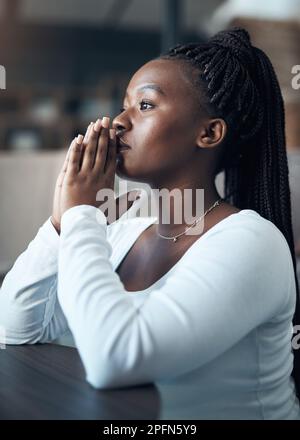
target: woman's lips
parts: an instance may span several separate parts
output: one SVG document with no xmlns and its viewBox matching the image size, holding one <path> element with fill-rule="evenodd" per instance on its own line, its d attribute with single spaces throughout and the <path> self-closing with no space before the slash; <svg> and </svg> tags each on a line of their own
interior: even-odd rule
<svg viewBox="0 0 300 440">
<path fill-rule="evenodd" d="M 119 138 L 117 138 L 117 152 L 119 152 L 127 150 L 131 148 L 131 147 Z"/>
</svg>

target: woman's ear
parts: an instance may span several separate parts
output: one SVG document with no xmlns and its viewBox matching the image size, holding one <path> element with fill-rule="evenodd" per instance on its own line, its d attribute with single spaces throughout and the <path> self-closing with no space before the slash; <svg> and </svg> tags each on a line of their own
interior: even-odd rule
<svg viewBox="0 0 300 440">
<path fill-rule="evenodd" d="M 197 145 L 201 148 L 210 148 L 215 147 L 221 144 L 225 137 L 227 132 L 227 127 L 226 123 L 223 119 L 217 118 L 215 119 L 209 119 L 206 121 L 202 122 L 197 138 Z"/>
</svg>

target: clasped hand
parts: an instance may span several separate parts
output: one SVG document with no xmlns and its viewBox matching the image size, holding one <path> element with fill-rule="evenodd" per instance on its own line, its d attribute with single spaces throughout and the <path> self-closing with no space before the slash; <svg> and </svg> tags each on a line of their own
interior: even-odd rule
<svg viewBox="0 0 300 440">
<path fill-rule="evenodd" d="M 105 116 L 102 120 L 98 119 L 95 123 L 91 123 L 87 129 L 85 136 L 79 135 L 72 141 L 68 151 L 62 168 L 56 182 L 51 220 L 58 233 L 60 233 L 60 224 L 61 218 L 65 211 L 75 206 L 85 204 L 97 207 L 101 207 L 101 202 L 97 201 L 96 197 L 99 190 L 104 189 L 110 189 L 114 190 L 114 184 L 116 168 L 116 157 L 117 153 L 116 134 L 116 129 L 109 129 L 110 119 Z M 120 199 L 116 199 L 116 204 L 118 207 Z M 133 192 L 125 194 L 126 198 L 130 193 L 133 196 Z M 126 207 L 128 210 L 128 203 Z"/>
<path fill-rule="evenodd" d="M 84 139 L 82 135 L 79 135 L 73 140 L 69 149 L 66 170 L 61 190 L 60 204 L 61 216 L 67 210 L 74 206 L 85 204 L 97 207 L 101 204 L 96 201 L 97 192 L 101 189 L 114 189 L 114 183 L 116 164 L 116 137 L 114 129 L 109 129 L 109 118 L 103 118 L 101 123 L 100 118 L 95 123 L 91 123 Z"/>
</svg>

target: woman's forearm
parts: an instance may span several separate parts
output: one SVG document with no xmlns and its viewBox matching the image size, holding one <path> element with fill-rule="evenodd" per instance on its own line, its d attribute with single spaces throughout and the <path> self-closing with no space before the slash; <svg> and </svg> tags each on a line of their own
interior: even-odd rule
<svg viewBox="0 0 300 440">
<path fill-rule="evenodd" d="M 57 304 L 57 266 L 59 238 L 49 218 L 40 229 L 25 251 L 18 257 L 13 266 L 4 279 L 0 293 L 0 325 L 4 330 L 5 340 L 1 343 L 14 344 L 35 343 L 54 339 L 62 334 L 67 328 L 67 323 Z M 59 319 L 54 319 L 54 313 L 60 314 Z M 51 331 L 46 327 L 51 326 Z"/>
</svg>

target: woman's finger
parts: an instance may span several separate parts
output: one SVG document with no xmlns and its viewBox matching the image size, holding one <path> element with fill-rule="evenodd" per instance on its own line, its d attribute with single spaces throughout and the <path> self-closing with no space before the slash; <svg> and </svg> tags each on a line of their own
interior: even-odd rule
<svg viewBox="0 0 300 440">
<path fill-rule="evenodd" d="M 98 142 L 98 145 L 95 158 L 94 170 L 98 173 L 100 171 L 104 171 L 105 164 L 107 156 L 108 147 L 109 139 L 109 124 L 110 120 L 107 116 L 102 119 L 102 126 L 101 131 Z"/>
<path fill-rule="evenodd" d="M 82 167 L 83 157 L 84 159 L 85 148 L 88 142 L 92 126 L 93 126 L 93 122 L 90 122 L 90 123 L 87 128 L 83 141 L 81 147 L 81 154 L 79 162 L 79 169 L 80 171 Z"/>
<path fill-rule="evenodd" d="M 70 153 L 66 173 L 70 176 L 77 174 L 80 169 L 79 166 L 80 159 L 81 153 L 81 146 L 83 141 L 83 137 L 80 133 L 75 140 L 70 151 Z"/>
<path fill-rule="evenodd" d="M 57 182 L 57 186 L 60 187 L 62 186 L 63 181 L 68 165 L 71 149 L 72 149 L 74 144 L 76 141 L 76 136 L 71 143 L 68 149 L 64 162 L 58 177 Z"/>
<path fill-rule="evenodd" d="M 101 127 L 101 120 L 97 119 L 96 123 L 91 125 L 89 133 L 88 141 L 87 142 L 85 146 L 84 144 L 84 154 L 81 167 L 81 171 L 84 172 L 89 173 L 92 169 L 94 165 L 95 158 L 97 147 L 98 140 Z"/>
<path fill-rule="evenodd" d="M 93 121 L 92 123 L 91 121 L 87 128 L 83 141 L 83 145 L 87 144 L 88 142 L 89 137 L 92 125 L 93 125 Z"/>
<path fill-rule="evenodd" d="M 76 136 L 71 143 L 68 149 L 65 159 L 62 169 L 62 172 L 65 172 L 67 169 L 69 159 L 71 151 L 73 147 L 75 142 L 76 142 Z"/>
<path fill-rule="evenodd" d="M 104 172 L 107 173 L 113 173 L 115 172 L 116 162 L 117 149 L 116 136 L 116 130 L 114 129 L 110 129 L 109 132 L 109 146 L 105 165 Z"/>
</svg>

